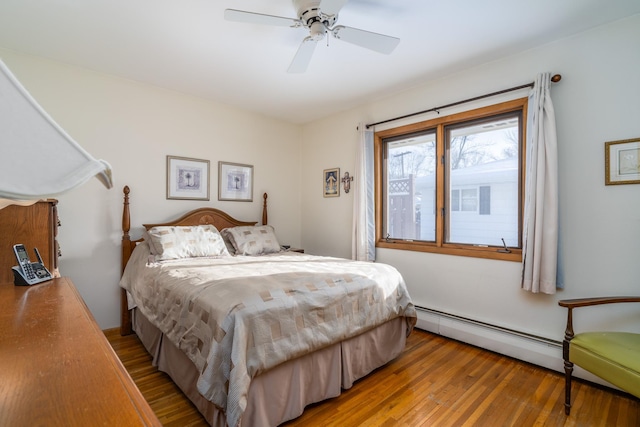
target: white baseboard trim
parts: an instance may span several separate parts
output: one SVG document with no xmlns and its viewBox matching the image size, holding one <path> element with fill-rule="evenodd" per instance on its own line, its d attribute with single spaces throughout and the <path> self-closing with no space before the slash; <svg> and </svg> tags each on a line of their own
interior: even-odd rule
<svg viewBox="0 0 640 427">
<path fill-rule="evenodd" d="M 516 331 L 421 307 L 417 307 L 418 318 L 416 327 L 420 329 L 470 344 L 485 349 L 543 367 L 559 372 L 564 375 L 564 364 L 562 356 L 562 343 L 548 339 L 534 336 Z M 572 376 L 613 388 L 617 388 L 575 365 Z"/>
</svg>

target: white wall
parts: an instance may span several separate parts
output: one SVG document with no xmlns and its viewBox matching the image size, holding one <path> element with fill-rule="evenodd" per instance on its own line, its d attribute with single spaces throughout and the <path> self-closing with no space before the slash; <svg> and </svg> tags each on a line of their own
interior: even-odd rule
<svg viewBox="0 0 640 427">
<path fill-rule="evenodd" d="M 226 106 L 154 87 L 0 49 L 0 57 L 48 113 L 84 148 L 95 157 L 107 160 L 113 168 L 114 188 L 108 191 L 95 179 L 59 198 L 59 215 L 62 223 L 58 237 L 63 255 L 60 259 L 60 270 L 63 275 L 70 276 L 102 329 L 119 326 L 119 291 L 122 191 L 124 184 L 131 187 L 132 237 L 139 237 L 142 222 L 161 222 L 175 218 L 196 207 L 211 206 L 219 208 L 242 220 L 261 221 L 262 193 L 269 192 L 269 223 L 274 225 L 282 244 L 300 245 L 300 198 L 299 169 L 301 127 L 270 119 Z M 166 154 L 210 160 L 210 202 L 166 200 Z M 254 165 L 254 202 L 221 202 L 217 200 L 217 161 L 239 162 Z"/>
<path fill-rule="evenodd" d="M 604 141 L 640 138 L 640 48 L 640 14 L 596 29 L 413 88 L 409 91 L 304 126 L 302 158 L 302 244 L 309 253 L 351 257 L 351 235 L 352 193 L 324 200 L 321 191 L 321 175 L 324 168 L 338 167 L 353 174 L 358 122 L 370 123 L 449 103 L 533 81 L 538 72 L 548 71 L 562 74 L 562 81 L 551 86 L 558 128 L 560 193 L 561 255 L 566 288 L 553 296 L 531 294 L 520 290 L 520 263 L 383 249 L 377 250 L 377 260 L 394 265 L 404 276 L 414 301 L 418 305 L 556 340 L 562 340 L 566 312 L 556 304 L 559 299 L 603 295 L 640 294 L 638 259 L 640 253 L 640 185 L 604 186 Z M 578 311 L 575 316 L 578 327 L 596 325 L 637 328 L 640 315 L 637 307 L 592 309 L 588 314 Z M 603 321 L 604 314 L 611 314 L 614 320 Z M 526 96 L 526 91 L 510 95 L 516 97 Z M 426 120 L 427 115 L 412 120 Z M 405 120 L 392 125 L 409 123 Z"/>
</svg>

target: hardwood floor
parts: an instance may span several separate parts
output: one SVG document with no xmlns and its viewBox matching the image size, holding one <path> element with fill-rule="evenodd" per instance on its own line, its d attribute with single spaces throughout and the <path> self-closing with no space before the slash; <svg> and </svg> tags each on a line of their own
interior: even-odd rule
<svg viewBox="0 0 640 427">
<path fill-rule="evenodd" d="M 339 397 L 308 407 L 302 416 L 283 425 L 287 427 L 302 426 L 533 426 L 640 426 L 640 399 L 579 380 L 574 380 L 572 396 L 573 405 L 570 417 L 564 415 L 564 377 L 559 373 L 551 371 L 423 331 L 415 330 L 409 337 L 405 351 L 395 360 L 359 381 Z M 135 335 L 121 337 L 115 329 L 104 333 L 152 408 L 165 426 L 207 426 L 206 422 L 168 377 L 151 366 L 151 359 Z"/>
</svg>

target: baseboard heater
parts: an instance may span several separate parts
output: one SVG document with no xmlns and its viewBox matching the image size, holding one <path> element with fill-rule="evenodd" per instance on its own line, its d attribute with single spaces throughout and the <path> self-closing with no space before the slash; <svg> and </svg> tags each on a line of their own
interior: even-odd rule
<svg viewBox="0 0 640 427">
<path fill-rule="evenodd" d="M 428 331 L 474 345 L 479 347 L 555 370 L 563 372 L 562 343 L 558 341 L 464 317 L 420 306 L 416 306 L 418 313 L 417 327 Z"/>
<path fill-rule="evenodd" d="M 487 323 L 457 315 L 452 314 L 420 306 L 416 306 L 416 309 L 426 313 L 430 313 L 438 316 L 456 320 L 456 321 L 463 322 L 476 326 L 490 329 L 501 332 L 519 336 L 525 339 L 532 340 L 552 346 L 562 347 L 562 342 L 539 336 Z"/>
<path fill-rule="evenodd" d="M 562 356 L 562 342 L 500 326 L 420 306 L 416 306 L 418 317 L 416 327 L 427 331 L 473 345 L 530 363 L 550 369 L 564 374 L 564 362 Z M 576 366 L 574 372 L 574 376 L 611 387 L 608 383 Z"/>
</svg>

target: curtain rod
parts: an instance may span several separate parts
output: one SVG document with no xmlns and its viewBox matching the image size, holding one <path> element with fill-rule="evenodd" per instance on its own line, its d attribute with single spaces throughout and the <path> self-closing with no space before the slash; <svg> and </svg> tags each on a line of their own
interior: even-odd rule
<svg viewBox="0 0 640 427">
<path fill-rule="evenodd" d="M 437 112 L 442 109 L 455 106 L 466 103 L 490 97 L 529 87 L 532 88 L 536 82 L 532 82 L 530 83 L 510 88 L 464 100 L 441 106 L 432 108 L 425 110 L 400 116 L 393 118 L 365 125 L 366 129 L 378 125 L 414 116 L 430 112 Z M 556 74 L 551 77 L 551 81 L 555 83 L 560 81 L 562 77 L 560 74 Z"/>
</svg>

